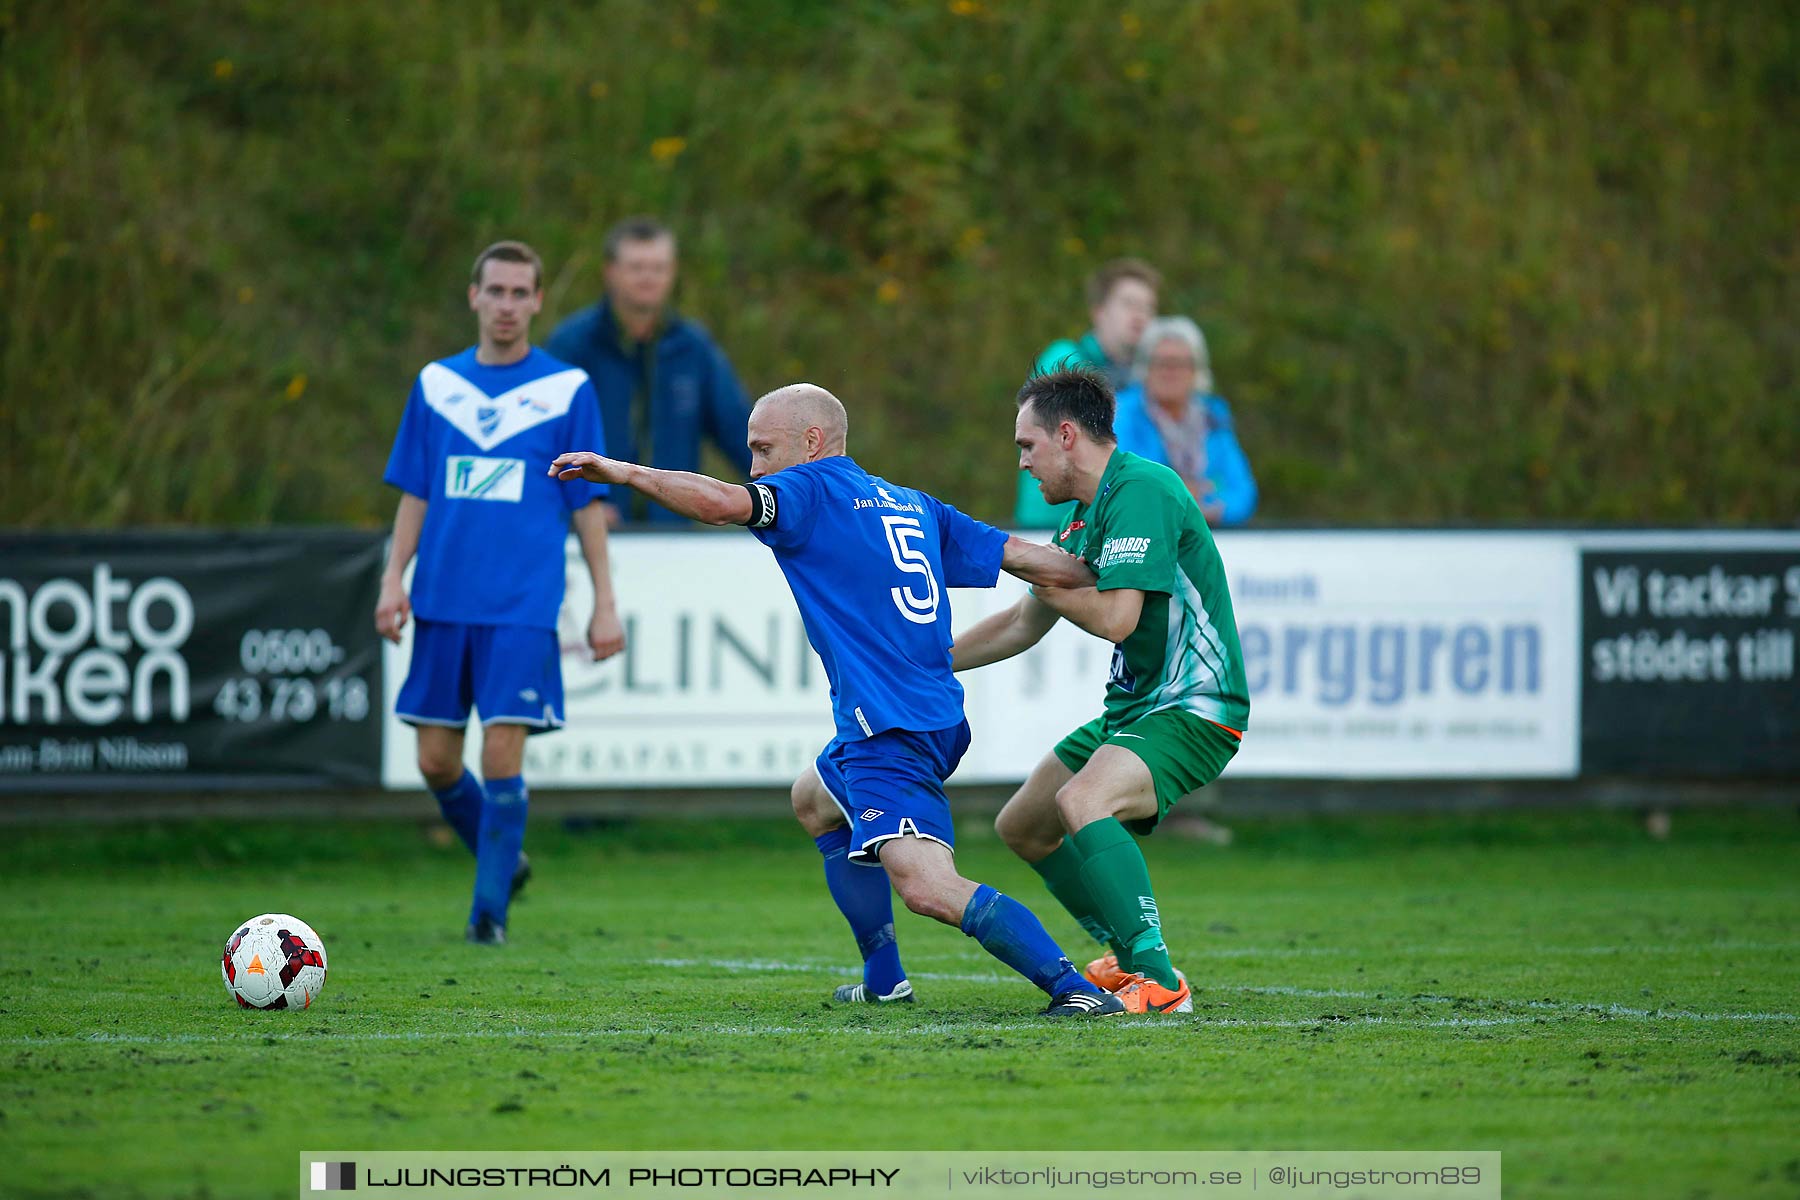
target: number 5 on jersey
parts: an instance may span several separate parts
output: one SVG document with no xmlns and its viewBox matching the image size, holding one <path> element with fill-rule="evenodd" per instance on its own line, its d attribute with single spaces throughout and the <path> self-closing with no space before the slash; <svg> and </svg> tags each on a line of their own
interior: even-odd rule
<svg viewBox="0 0 1800 1200">
<path fill-rule="evenodd" d="M 929 559 L 913 542 L 924 538 L 925 532 L 919 520 L 906 516 L 882 515 L 882 522 L 895 565 L 905 574 L 923 576 L 925 584 L 924 596 L 916 594 L 910 586 L 895 586 L 890 589 L 890 595 L 903 617 L 916 624 L 932 624 L 936 618 L 939 600 L 939 586 L 932 572 Z"/>
</svg>

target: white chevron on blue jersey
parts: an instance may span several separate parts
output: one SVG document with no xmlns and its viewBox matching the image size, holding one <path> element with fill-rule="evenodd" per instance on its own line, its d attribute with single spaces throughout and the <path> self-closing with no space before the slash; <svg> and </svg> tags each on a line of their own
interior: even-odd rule
<svg viewBox="0 0 1800 1200">
<path fill-rule="evenodd" d="M 577 390 L 589 380 L 585 371 L 575 368 L 551 374 L 491 397 L 455 371 L 433 361 L 420 372 L 419 383 L 426 404 L 482 450 L 488 450 L 529 429 L 567 413 Z"/>
</svg>

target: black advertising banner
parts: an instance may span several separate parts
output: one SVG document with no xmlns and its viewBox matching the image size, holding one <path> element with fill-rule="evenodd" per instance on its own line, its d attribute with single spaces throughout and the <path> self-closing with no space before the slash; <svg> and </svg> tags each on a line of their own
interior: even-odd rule
<svg viewBox="0 0 1800 1200">
<path fill-rule="evenodd" d="M 368 532 L 297 532 L 40 535 L 0 534 L 0 752 L 0 791 L 29 792 L 147 789 L 373 786 L 379 783 L 381 689 L 379 640 L 372 627 L 384 539 Z"/>
<path fill-rule="evenodd" d="M 1800 632 L 1800 551 L 1660 551 L 1588 551 L 1582 555 L 1584 673 L 1582 700 L 1582 770 L 1587 773 L 1735 776 L 1800 775 L 1800 688 L 1796 679 L 1796 639 Z"/>
</svg>

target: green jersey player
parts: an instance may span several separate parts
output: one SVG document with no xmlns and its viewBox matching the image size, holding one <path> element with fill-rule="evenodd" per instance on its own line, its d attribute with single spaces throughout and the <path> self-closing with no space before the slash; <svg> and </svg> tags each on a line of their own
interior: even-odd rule
<svg viewBox="0 0 1800 1200">
<path fill-rule="evenodd" d="M 1060 617 L 1115 645 L 1103 713 L 1056 743 L 996 819 L 1002 838 L 1043 877 L 1054 895 L 1112 954 L 1090 964 L 1088 978 L 1119 995 L 1130 1012 L 1187 1012 L 1193 1008 L 1190 987 L 1170 961 L 1147 865 L 1131 834 L 1148 835 L 1178 799 L 1217 778 L 1240 744 L 1249 716 L 1246 676 L 1224 569 L 1200 508 L 1176 472 L 1118 449 L 1112 429 L 1113 397 L 1103 379 L 1082 368 L 1035 376 L 1020 389 L 1015 431 L 1023 468 L 1036 478 L 1047 502 L 1078 501 L 1056 543 L 1084 560 L 1099 576 L 1094 589 L 1036 588 L 1012 608 L 981 621 L 955 641 L 954 665 L 959 671 L 1008 658 L 1036 644 Z"/>
</svg>

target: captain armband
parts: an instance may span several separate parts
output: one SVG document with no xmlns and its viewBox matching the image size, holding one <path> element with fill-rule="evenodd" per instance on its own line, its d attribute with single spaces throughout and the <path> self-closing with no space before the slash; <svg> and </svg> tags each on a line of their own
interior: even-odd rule
<svg viewBox="0 0 1800 1200">
<path fill-rule="evenodd" d="M 777 519 L 777 501 L 775 491 L 766 485 L 759 483 L 744 485 L 751 499 L 751 514 L 746 527 L 753 529 L 765 529 L 771 527 Z"/>
</svg>

